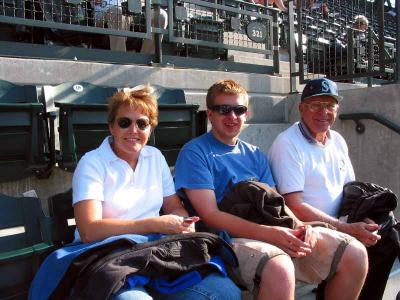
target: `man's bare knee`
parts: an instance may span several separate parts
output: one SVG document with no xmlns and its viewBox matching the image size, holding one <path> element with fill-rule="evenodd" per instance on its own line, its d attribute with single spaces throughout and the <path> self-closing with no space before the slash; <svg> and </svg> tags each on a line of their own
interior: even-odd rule
<svg viewBox="0 0 400 300">
<path fill-rule="evenodd" d="M 353 273 L 357 271 L 358 274 L 360 272 L 366 275 L 368 270 L 368 256 L 367 251 L 364 245 L 358 241 L 354 240 L 347 246 L 344 252 L 341 260 L 338 266 L 338 272 L 349 272 Z"/>
<path fill-rule="evenodd" d="M 278 255 L 268 260 L 262 271 L 260 287 L 258 299 L 294 299 L 295 279 L 295 273 L 294 266 L 290 257 L 286 255 Z"/>
</svg>

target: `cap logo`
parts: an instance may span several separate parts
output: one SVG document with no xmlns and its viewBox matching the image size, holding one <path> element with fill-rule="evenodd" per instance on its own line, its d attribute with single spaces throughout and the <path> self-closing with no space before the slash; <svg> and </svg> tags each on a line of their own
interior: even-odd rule
<svg viewBox="0 0 400 300">
<path fill-rule="evenodd" d="M 322 84 L 322 92 L 326 93 L 330 91 L 330 90 L 329 86 L 327 82 L 324 81 L 320 84 Z"/>
</svg>

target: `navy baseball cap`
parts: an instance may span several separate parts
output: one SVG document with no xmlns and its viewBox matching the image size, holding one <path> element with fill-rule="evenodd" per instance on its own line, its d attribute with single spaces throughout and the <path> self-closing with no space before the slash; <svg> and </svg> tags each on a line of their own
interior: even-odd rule
<svg viewBox="0 0 400 300">
<path fill-rule="evenodd" d="M 304 88 L 301 97 L 301 101 L 305 101 L 307 99 L 311 97 L 318 96 L 330 96 L 336 99 L 337 103 L 338 102 L 342 99 L 342 97 L 338 95 L 338 89 L 336 83 L 326 78 L 318 78 L 320 79 L 315 79 L 308 82 Z"/>
</svg>

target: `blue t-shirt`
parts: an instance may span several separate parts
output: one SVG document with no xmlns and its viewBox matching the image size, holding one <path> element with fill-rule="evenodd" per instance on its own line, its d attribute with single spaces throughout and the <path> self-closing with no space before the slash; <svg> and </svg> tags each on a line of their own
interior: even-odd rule
<svg viewBox="0 0 400 300">
<path fill-rule="evenodd" d="M 259 148 L 243 141 L 239 139 L 236 145 L 227 145 L 218 141 L 213 135 L 211 131 L 185 144 L 179 154 L 175 168 L 175 188 L 179 195 L 186 198 L 182 190 L 183 188 L 192 189 L 207 189 L 214 190 L 218 204 L 232 186 L 241 181 L 257 181 L 265 183 L 272 187 L 276 186 L 275 185 L 266 155 L 261 152 Z"/>
</svg>

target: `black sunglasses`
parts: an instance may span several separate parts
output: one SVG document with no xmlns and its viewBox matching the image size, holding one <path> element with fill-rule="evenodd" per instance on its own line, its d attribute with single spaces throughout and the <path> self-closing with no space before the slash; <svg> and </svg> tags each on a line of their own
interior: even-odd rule
<svg viewBox="0 0 400 300">
<path fill-rule="evenodd" d="M 122 117 L 117 119 L 117 123 L 120 128 L 125 129 L 130 127 L 133 121 L 129 118 L 125 117 Z M 150 121 L 148 119 L 142 118 L 140 118 L 134 121 L 138 129 L 143 131 L 144 130 L 150 125 Z"/>
<path fill-rule="evenodd" d="M 211 108 L 212 111 L 215 111 L 222 115 L 226 115 L 232 112 L 233 111 L 234 112 L 236 116 L 240 116 L 246 113 L 247 111 L 247 107 L 243 105 L 235 105 L 237 106 L 231 105 L 213 105 Z"/>
</svg>

